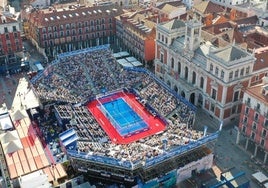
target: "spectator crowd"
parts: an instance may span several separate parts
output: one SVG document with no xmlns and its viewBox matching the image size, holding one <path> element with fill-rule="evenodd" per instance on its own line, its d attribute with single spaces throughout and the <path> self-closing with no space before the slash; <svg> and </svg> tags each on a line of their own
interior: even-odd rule
<svg viewBox="0 0 268 188">
<path fill-rule="evenodd" d="M 48 74 L 44 74 L 33 86 L 41 99 L 47 101 L 60 101 L 67 104 L 54 106 L 56 112 L 62 120 L 66 121 L 65 129 L 73 128 L 76 132 L 78 137 L 78 152 L 88 154 L 110 157 L 120 160 L 127 160 L 133 162 L 144 161 L 163 154 L 176 147 L 185 145 L 192 141 L 196 141 L 202 137 L 203 133 L 198 131 L 192 130 L 192 125 L 194 118 L 194 111 L 188 106 L 175 96 L 166 90 L 159 82 L 144 71 L 140 71 L 124 69 L 113 57 L 111 51 L 107 48 L 94 50 L 89 52 L 81 51 L 71 55 L 58 58 L 57 63 L 53 68 L 52 72 Z M 74 105 L 105 91 L 112 91 L 119 88 L 129 88 L 134 89 L 141 99 L 146 101 L 153 108 L 157 111 L 160 116 L 168 119 L 167 129 L 158 134 L 147 137 L 136 142 L 125 145 L 117 145 L 112 142 L 106 133 L 97 122 L 93 115 L 88 111 L 87 107 L 82 105 L 78 107 Z M 167 141 L 165 144 L 163 140 Z"/>
</svg>

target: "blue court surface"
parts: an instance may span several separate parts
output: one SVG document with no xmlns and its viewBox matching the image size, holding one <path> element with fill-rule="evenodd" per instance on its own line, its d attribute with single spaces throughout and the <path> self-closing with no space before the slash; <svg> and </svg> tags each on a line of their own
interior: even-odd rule
<svg viewBox="0 0 268 188">
<path fill-rule="evenodd" d="M 121 136 L 129 135 L 130 134 L 134 134 L 138 131 L 148 128 L 148 126 L 140 116 L 129 106 L 127 102 L 125 102 L 123 98 L 119 98 L 110 102 L 103 103 L 103 104 L 99 106 L 101 110 L 110 121 L 117 130 Z"/>
</svg>

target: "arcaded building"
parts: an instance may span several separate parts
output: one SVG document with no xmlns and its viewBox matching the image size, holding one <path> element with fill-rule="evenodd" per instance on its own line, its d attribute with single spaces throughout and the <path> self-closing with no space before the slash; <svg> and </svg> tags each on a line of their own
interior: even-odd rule
<svg viewBox="0 0 268 188">
<path fill-rule="evenodd" d="M 115 39 L 115 16 L 122 14 L 122 11 L 119 6 L 112 5 L 104 6 L 96 6 L 92 7 L 75 5 L 59 5 L 44 9 L 38 9 L 29 14 L 28 22 L 28 31 L 29 37 L 36 46 L 40 52 L 49 57 L 55 57 L 58 53 L 80 49 L 109 43 L 112 45 Z"/>
<path fill-rule="evenodd" d="M 202 24 L 194 18 L 184 23 L 179 20 L 175 20 L 157 25 L 156 44 L 155 74 L 164 81 L 175 91 L 195 105 L 207 111 L 210 116 L 219 120 L 223 120 L 224 124 L 234 120 L 238 120 L 241 109 L 241 103 L 243 95 L 242 88 L 247 87 L 250 79 L 252 75 L 253 67 L 255 60 L 254 54 L 248 52 L 234 43 L 230 43 L 223 47 L 217 47 L 208 41 L 204 41 L 201 36 L 201 30 Z"/>
</svg>

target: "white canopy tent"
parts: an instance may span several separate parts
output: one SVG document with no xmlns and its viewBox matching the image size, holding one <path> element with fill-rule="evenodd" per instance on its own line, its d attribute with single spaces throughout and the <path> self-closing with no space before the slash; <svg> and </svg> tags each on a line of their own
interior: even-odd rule
<svg viewBox="0 0 268 188">
<path fill-rule="evenodd" d="M 134 57 L 132 55 L 131 57 L 127 57 L 126 60 L 129 62 L 134 62 L 138 60 Z"/>
<path fill-rule="evenodd" d="M 27 117 L 28 117 L 27 112 L 25 110 L 21 111 L 22 110 L 16 110 L 15 112 L 11 114 L 11 117 L 13 121 L 18 121 Z"/>
<path fill-rule="evenodd" d="M 13 125 L 8 113 L 6 114 L 4 114 L 0 116 L 0 125 L 2 130 L 5 130 L 13 128 Z"/>
<path fill-rule="evenodd" d="M 124 67 L 133 67 L 133 65 L 125 59 L 118 59 L 117 62 Z"/>
<path fill-rule="evenodd" d="M 23 147 L 18 134 L 16 130 L 12 130 L 14 131 L 7 131 L 7 132 L 0 135 L 0 141 L 2 145 L 4 153 L 7 154 L 12 153 L 21 149 L 23 149 Z"/>
<path fill-rule="evenodd" d="M 134 61 L 130 63 L 132 64 L 132 65 L 136 67 L 144 65 L 139 61 Z"/>
<path fill-rule="evenodd" d="M 268 177 L 264 174 L 261 172 L 257 172 L 253 174 L 252 173 L 253 178 L 259 183 L 261 184 L 262 183 L 268 180 Z"/>
</svg>

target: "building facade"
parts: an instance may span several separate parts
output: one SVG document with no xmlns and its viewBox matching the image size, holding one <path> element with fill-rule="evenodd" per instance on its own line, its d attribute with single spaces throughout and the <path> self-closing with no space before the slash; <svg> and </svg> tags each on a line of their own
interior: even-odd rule
<svg viewBox="0 0 268 188">
<path fill-rule="evenodd" d="M 267 164 L 268 148 L 268 100 L 267 96 L 268 92 L 268 77 L 263 77 L 263 83 L 247 88 L 244 93 L 242 109 L 240 117 L 239 126 L 239 130 L 238 130 L 236 143 L 241 145 L 247 150 L 251 152 L 252 156 L 260 160 L 263 164 Z"/>
<path fill-rule="evenodd" d="M 73 5 L 69 5 L 68 7 L 62 7 L 62 5 L 46 9 L 41 9 L 31 12 L 27 21 L 28 23 L 29 21 L 27 33 L 32 42 L 44 56 L 55 57 L 58 53 L 80 49 L 98 45 L 107 44 L 109 43 L 113 47 L 116 31 L 115 33 L 115 16 L 122 14 L 120 7 L 114 5 L 90 7 Z"/>
<path fill-rule="evenodd" d="M 11 18 L 4 15 L 0 15 L 0 66 L 0 74 L 6 73 L 21 59 L 17 59 L 16 55 L 14 54 L 17 52 L 21 52 L 22 50 L 22 40 L 21 40 L 19 24 L 17 21 Z"/>
<path fill-rule="evenodd" d="M 133 16 L 123 15 L 116 17 L 116 28 L 117 42 L 117 46 L 121 46 L 121 50 L 126 50 L 130 52 L 130 54 L 134 56 L 146 66 L 148 65 L 152 65 L 155 57 L 155 32 L 156 18 L 151 20 L 146 18 L 142 12 Z"/>
<path fill-rule="evenodd" d="M 162 79 L 173 89 L 179 94 L 184 97 L 192 103 L 203 109 L 209 113 L 211 117 L 220 120 L 225 124 L 238 119 L 241 109 L 241 105 L 243 94 L 242 88 L 247 87 L 251 78 L 255 59 L 254 55 L 239 47 L 233 43 L 224 47 L 215 47 L 211 42 L 202 40 L 201 35 L 201 30 L 202 24 L 195 19 L 186 21 L 185 25 L 179 21 L 173 21 L 157 25 L 156 37 L 156 45 L 155 74 Z"/>
</svg>

